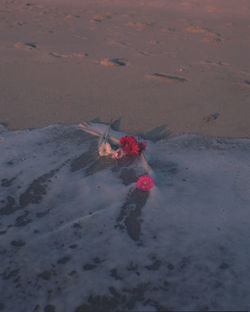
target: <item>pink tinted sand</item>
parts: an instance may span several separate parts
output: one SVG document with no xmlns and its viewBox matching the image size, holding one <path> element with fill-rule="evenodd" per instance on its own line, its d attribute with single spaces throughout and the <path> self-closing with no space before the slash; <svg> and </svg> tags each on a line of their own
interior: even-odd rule
<svg viewBox="0 0 250 312">
<path fill-rule="evenodd" d="M 156 128 L 160 130 L 169 130 L 172 136 L 188 133 L 198 133 L 204 135 L 228 137 L 250 137 L 250 107 L 249 103 L 250 89 L 250 2 L 246 0 L 182 0 L 126 0 L 100 0 L 92 1 L 68 0 L 32 1 L 15 0 L 11 1 L 4 0 L 0 1 L 0 122 L 5 122 L 13 129 L 40 127 L 56 123 L 76 124 L 80 122 L 97 118 L 104 122 L 121 118 L 121 129 L 131 134 L 144 133 Z"/>
</svg>

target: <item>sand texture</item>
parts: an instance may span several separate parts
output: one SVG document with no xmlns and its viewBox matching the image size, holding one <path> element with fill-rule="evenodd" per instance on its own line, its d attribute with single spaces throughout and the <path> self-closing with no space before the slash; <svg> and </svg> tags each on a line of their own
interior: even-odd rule
<svg viewBox="0 0 250 312">
<path fill-rule="evenodd" d="M 136 312 L 199 311 L 248 311 L 250 307 L 249 291 L 250 287 L 250 210 L 250 139 L 232 140 L 207 138 L 198 136 L 186 135 L 166 141 L 148 142 L 146 156 L 154 172 L 155 186 L 149 193 L 136 190 L 135 183 L 142 170 L 140 159 L 132 162 L 127 160 L 115 161 L 107 157 L 100 158 L 97 152 L 97 138 L 83 132 L 72 126 L 52 126 L 43 129 L 16 131 L 0 130 L 1 166 L 0 215 L 0 310 L 12 312 Z M 122 135 L 114 131 L 115 136 Z"/>
<path fill-rule="evenodd" d="M 250 311 L 250 209 L 250 0 L 0 0 L 0 271 L 0 312 L 93 312 Z M 111 134 L 117 137 L 134 134 L 147 141 L 146 156 L 151 167 L 155 186 L 148 192 L 138 191 L 135 181 L 146 172 L 141 158 L 124 158 L 120 161 L 98 155 L 98 138 L 80 130 L 76 124 L 91 120 L 99 130 L 104 132 L 109 122 L 113 120 Z"/>
<path fill-rule="evenodd" d="M 249 99 L 250 93 L 250 0 L 136 0 L 97 0 L 93 1 L 85 0 L 52 0 L 48 1 L 36 0 L 0 0 L 0 121 L 8 124 L 11 129 L 37 128 L 56 123 L 73 124 L 86 120 L 98 119 L 103 122 L 108 122 L 112 119 L 121 119 L 121 128 L 130 133 L 141 134 L 161 126 L 167 127 L 173 136 L 188 133 L 225 137 L 249 137 L 250 133 L 249 117 L 250 113 Z M 215 114 L 218 118 L 209 118 Z"/>
</svg>

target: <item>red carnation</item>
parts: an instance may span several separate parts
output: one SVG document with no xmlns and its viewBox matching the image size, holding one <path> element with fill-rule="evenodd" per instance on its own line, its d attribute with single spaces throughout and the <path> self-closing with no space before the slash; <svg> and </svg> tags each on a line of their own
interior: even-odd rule
<svg viewBox="0 0 250 312">
<path fill-rule="evenodd" d="M 120 139 L 120 143 L 123 150 L 126 154 L 127 155 L 135 155 L 139 154 L 140 150 L 139 146 L 136 140 L 133 136 L 125 136 Z"/>
<path fill-rule="evenodd" d="M 154 185 L 154 181 L 150 176 L 146 175 L 142 176 L 138 179 L 138 180 L 136 184 L 137 188 L 140 190 L 145 191 L 149 191 Z"/>
<path fill-rule="evenodd" d="M 146 147 L 147 143 L 144 141 L 139 143 L 138 144 L 140 152 L 140 153 L 146 149 Z"/>
</svg>

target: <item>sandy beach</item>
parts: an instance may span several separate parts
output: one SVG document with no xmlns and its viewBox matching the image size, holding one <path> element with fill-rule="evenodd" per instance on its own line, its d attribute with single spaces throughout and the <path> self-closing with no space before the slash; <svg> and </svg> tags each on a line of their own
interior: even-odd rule
<svg viewBox="0 0 250 312">
<path fill-rule="evenodd" d="M 9 312 L 147 312 L 250 311 L 250 121 L 250 0 L 13 0 L 0 0 L 0 264 L 0 311 Z"/>
<path fill-rule="evenodd" d="M 249 115 L 250 73 L 250 25 L 249 21 L 250 5 L 248 0 L 208 0 L 200 1 L 196 0 L 116 1 L 108 0 L 88 1 L 84 0 L 62 1 L 20 0 L 16 1 L 2 0 L 0 6 L 0 122 L 7 123 L 10 129 L 38 128 L 57 123 L 74 124 L 84 121 L 97 120 L 108 123 L 111 119 L 121 119 L 121 130 L 136 134 L 144 134 L 160 127 L 173 136 L 189 133 L 225 137 L 249 137 L 250 131 Z"/>
</svg>

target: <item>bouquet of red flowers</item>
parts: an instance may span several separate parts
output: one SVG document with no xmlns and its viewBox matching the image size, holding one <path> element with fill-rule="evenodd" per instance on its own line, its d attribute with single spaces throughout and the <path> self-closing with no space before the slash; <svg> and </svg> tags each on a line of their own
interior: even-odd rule
<svg viewBox="0 0 250 312">
<path fill-rule="evenodd" d="M 120 139 L 121 148 L 122 148 L 126 155 L 132 156 L 133 155 L 137 155 L 141 154 L 142 151 L 145 150 L 146 146 L 146 142 L 142 142 L 138 143 L 136 139 L 132 136 L 125 136 Z"/>
<path fill-rule="evenodd" d="M 89 133 L 100 137 L 99 144 L 99 156 L 112 156 L 113 159 L 120 159 L 125 156 L 131 157 L 132 156 L 141 156 L 146 167 L 148 173 L 149 175 L 152 171 L 146 159 L 144 153 L 144 149 L 145 151 L 147 145 L 145 141 L 138 142 L 135 137 L 131 136 L 125 136 L 119 139 L 110 135 L 109 136 L 110 124 L 107 129 L 103 132 L 98 128 L 97 128 L 90 123 L 79 124 L 80 129 Z M 138 180 L 136 184 L 137 188 L 143 191 L 147 191 L 154 186 L 154 180 L 148 175 L 142 175 Z M 113 150 L 111 146 L 108 141 L 110 140 L 114 144 L 119 146 L 116 150 Z"/>
</svg>

